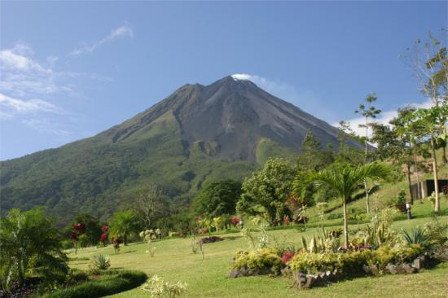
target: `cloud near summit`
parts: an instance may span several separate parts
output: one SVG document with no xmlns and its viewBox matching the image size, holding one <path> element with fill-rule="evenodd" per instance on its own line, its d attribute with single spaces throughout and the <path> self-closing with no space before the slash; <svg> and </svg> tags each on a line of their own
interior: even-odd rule
<svg viewBox="0 0 448 298">
<path fill-rule="evenodd" d="M 87 53 L 91 53 L 93 52 L 100 47 L 117 39 L 128 37 L 131 38 L 133 37 L 133 32 L 132 28 L 128 25 L 126 24 L 114 29 L 105 37 L 89 45 L 85 45 L 80 47 L 73 50 L 69 55 L 76 56 Z"/>
</svg>

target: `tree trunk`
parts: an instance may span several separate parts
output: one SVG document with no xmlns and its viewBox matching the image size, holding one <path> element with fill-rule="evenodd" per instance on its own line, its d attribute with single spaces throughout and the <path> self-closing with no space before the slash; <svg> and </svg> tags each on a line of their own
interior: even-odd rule
<svg viewBox="0 0 448 298">
<path fill-rule="evenodd" d="M 415 199 L 419 198 L 421 202 L 423 196 L 422 195 L 421 187 L 420 182 L 419 170 L 417 164 L 417 158 L 414 149 L 415 148 L 414 145 L 412 151 L 413 159 L 414 169 L 416 176 L 416 181 L 417 185 L 418 197 Z M 412 145 L 412 142 L 411 143 Z"/>
<path fill-rule="evenodd" d="M 368 180 L 364 179 L 364 185 L 366 201 L 366 211 L 369 215 L 370 211 L 369 194 L 369 190 L 367 185 L 367 181 Z"/>
<path fill-rule="evenodd" d="M 348 224 L 347 217 L 348 219 L 347 213 L 347 209 L 346 202 L 349 200 L 346 198 L 344 198 L 343 205 L 343 224 L 344 242 L 344 246 L 347 250 L 349 246 L 348 233 Z"/>
<path fill-rule="evenodd" d="M 410 163 L 406 163 L 407 169 L 407 177 L 409 190 L 410 196 L 410 203 L 413 204 L 414 199 L 412 189 L 411 172 L 411 165 Z"/>
<path fill-rule="evenodd" d="M 366 128 L 365 137 L 365 163 L 369 162 L 368 161 L 368 123 L 368 119 L 366 116 L 365 123 Z M 367 181 L 368 180 L 364 179 L 364 186 L 366 202 L 366 211 L 368 215 L 370 213 L 369 194 L 367 183 Z"/>
<path fill-rule="evenodd" d="M 435 195 L 435 205 L 434 210 L 435 212 L 439 212 L 440 210 L 439 191 L 438 184 L 438 174 L 437 159 L 436 154 L 434 137 L 432 135 L 431 140 L 432 157 L 433 161 L 432 163 L 433 165 L 433 175 L 434 179 Z"/>
<path fill-rule="evenodd" d="M 442 147 L 442 151 L 443 152 L 442 154 L 443 162 L 446 166 L 448 163 L 448 161 L 446 153 L 446 145 Z"/>
</svg>

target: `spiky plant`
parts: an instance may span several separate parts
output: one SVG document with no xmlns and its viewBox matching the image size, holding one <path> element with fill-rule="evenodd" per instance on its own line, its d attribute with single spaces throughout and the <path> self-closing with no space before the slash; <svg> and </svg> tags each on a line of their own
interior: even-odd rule
<svg viewBox="0 0 448 298">
<path fill-rule="evenodd" d="M 420 244 L 421 246 L 425 246 L 429 244 L 429 238 L 424 229 L 418 227 L 413 229 L 409 232 L 405 230 L 402 231 L 403 237 L 405 240 L 407 244 Z"/>
</svg>

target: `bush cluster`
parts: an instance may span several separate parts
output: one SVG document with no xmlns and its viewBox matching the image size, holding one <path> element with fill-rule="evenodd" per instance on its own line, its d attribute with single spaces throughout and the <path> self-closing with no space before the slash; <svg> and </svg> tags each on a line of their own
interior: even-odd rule
<svg viewBox="0 0 448 298">
<path fill-rule="evenodd" d="M 376 250 L 368 250 L 341 252 L 316 253 L 303 251 L 295 255 L 288 264 L 293 271 L 297 271 L 309 274 L 316 274 L 320 272 L 335 271 L 345 276 L 356 276 L 366 274 L 363 270 L 363 266 L 376 265 L 381 269 L 385 268 L 390 263 L 396 264 L 399 263 L 410 262 L 418 256 L 423 253 L 422 247 L 417 244 L 406 246 L 396 246 L 392 247 L 385 245 Z"/>
<path fill-rule="evenodd" d="M 233 260 L 233 268 L 238 269 L 245 268 L 251 270 L 255 270 L 263 272 L 272 270 L 281 269 L 284 265 L 278 251 L 272 248 L 261 248 L 256 250 L 248 251 L 238 251 Z"/>
</svg>

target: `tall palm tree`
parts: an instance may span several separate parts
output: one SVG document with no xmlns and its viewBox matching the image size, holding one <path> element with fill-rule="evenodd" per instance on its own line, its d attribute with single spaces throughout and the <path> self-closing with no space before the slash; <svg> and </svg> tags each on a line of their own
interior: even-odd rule
<svg viewBox="0 0 448 298">
<path fill-rule="evenodd" d="M 329 187 L 342 199 L 343 205 L 343 218 L 344 240 L 344 245 L 346 249 L 348 246 L 348 237 L 347 204 L 354 193 L 357 190 L 363 185 L 365 179 L 370 178 L 375 180 L 380 179 L 386 179 L 391 173 L 390 167 L 385 164 L 373 162 L 375 163 L 369 163 L 356 168 L 347 164 L 335 166 L 316 173 L 311 174 L 308 181 L 312 183 L 318 188 L 323 187 Z"/>
</svg>

